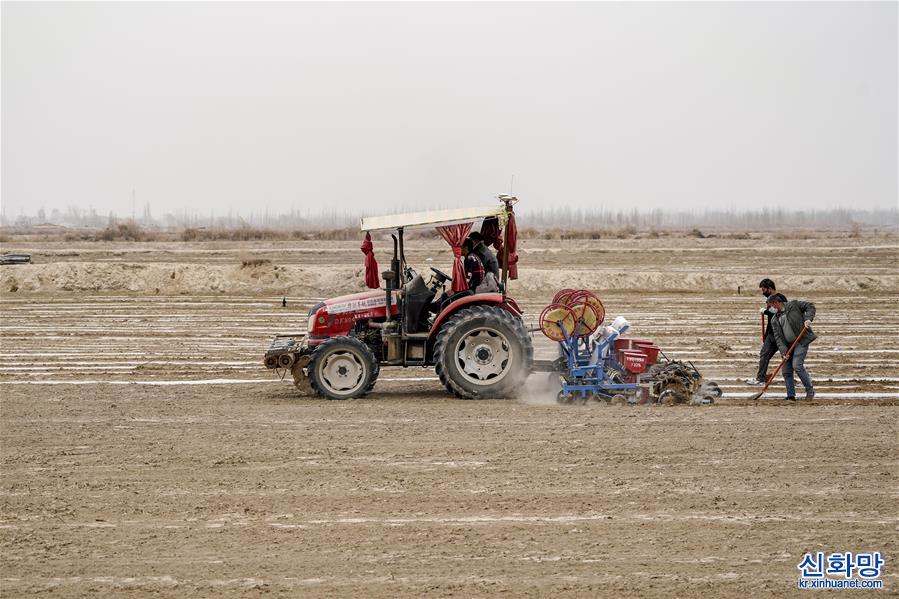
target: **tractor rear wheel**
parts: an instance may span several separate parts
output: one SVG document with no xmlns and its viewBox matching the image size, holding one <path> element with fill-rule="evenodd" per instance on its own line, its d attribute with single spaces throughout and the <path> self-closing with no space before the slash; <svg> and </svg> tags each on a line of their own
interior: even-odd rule
<svg viewBox="0 0 899 599">
<path fill-rule="evenodd" d="M 346 335 L 329 339 L 319 344 L 311 354 L 307 370 L 309 382 L 313 391 L 318 395 L 337 400 L 351 399 L 363 396 L 373 388 L 379 370 L 378 363 L 371 349 L 358 339 Z"/>
<path fill-rule="evenodd" d="M 444 386 L 456 396 L 465 399 L 510 397 L 521 388 L 530 372 L 533 364 L 533 346 L 524 323 L 501 307 L 479 305 L 463 309 L 449 318 L 438 334 L 434 350 L 434 359 L 437 373 Z"/>
</svg>

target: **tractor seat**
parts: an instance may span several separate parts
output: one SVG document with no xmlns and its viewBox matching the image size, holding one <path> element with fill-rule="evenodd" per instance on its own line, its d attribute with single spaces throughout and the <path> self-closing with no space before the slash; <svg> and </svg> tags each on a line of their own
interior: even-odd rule
<svg viewBox="0 0 899 599">
<path fill-rule="evenodd" d="M 414 279 L 405 285 L 405 325 L 407 333 L 415 333 L 427 327 L 427 309 L 434 297 L 434 292 L 429 289 L 423 281 L 421 275 L 417 275 Z"/>
</svg>

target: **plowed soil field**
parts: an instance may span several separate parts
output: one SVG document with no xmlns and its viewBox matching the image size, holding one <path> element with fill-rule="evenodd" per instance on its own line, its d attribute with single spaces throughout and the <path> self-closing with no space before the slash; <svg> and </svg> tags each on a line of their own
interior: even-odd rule
<svg viewBox="0 0 899 599">
<path fill-rule="evenodd" d="M 274 332 L 304 330 L 308 306 L 323 298 L 360 289 L 358 243 L 3 243 L 3 250 L 32 252 L 35 264 L 0 269 L 0 596 L 213 596 L 485 596 L 732 597 L 797 595 L 798 564 L 805 552 L 880 551 L 888 556 L 882 577 L 887 590 L 897 590 L 899 445 L 899 253 L 894 236 L 852 239 L 824 233 L 803 238 L 522 241 L 521 276 L 510 288 L 532 320 L 558 287 L 591 287 L 602 297 L 610 317 L 625 315 L 638 336 L 654 339 L 671 358 L 687 359 L 724 389 L 724 397 L 712 406 L 651 406 L 559 405 L 537 380 L 514 401 L 461 401 L 447 395 L 431 369 L 383 369 L 373 393 L 361 400 L 338 402 L 306 397 L 262 367 L 262 355 Z M 816 334 L 807 363 L 819 393 L 815 401 L 785 402 L 781 380 L 757 403 L 741 380 L 754 374 L 760 337 L 758 279 L 770 275 L 787 296 L 817 303 Z M 449 270 L 449 253 L 440 241 L 424 240 L 408 254 L 414 264 Z M 556 348 L 535 332 L 538 356 L 551 358 Z"/>
</svg>

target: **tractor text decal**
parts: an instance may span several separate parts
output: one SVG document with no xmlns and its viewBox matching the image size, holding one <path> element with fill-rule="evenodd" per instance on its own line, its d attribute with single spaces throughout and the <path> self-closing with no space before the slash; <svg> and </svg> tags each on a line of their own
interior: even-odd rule
<svg viewBox="0 0 899 599">
<path fill-rule="evenodd" d="M 381 295 L 363 299 L 355 299 L 338 302 L 327 305 L 327 310 L 329 314 L 339 314 L 364 310 L 386 306 L 385 295 Z M 396 307 L 398 292 L 394 290 L 392 302 Z"/>
</svg>

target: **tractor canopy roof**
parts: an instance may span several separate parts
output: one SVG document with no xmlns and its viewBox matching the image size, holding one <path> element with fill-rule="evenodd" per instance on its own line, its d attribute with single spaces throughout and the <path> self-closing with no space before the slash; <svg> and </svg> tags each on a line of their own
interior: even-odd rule
<svg viewBox="0 0 899 599">
<path fill-rule="evenodd" d="M 361 222 L 361 230 L 370 232 L 379 230 L 405 228 L 430 227 L 470 222 L 480 218 L 498 217 L 500 221 L 500 227 L 504 225 L 507 217 L 506 208 L 501 202 L 499 205 L 448 209 L 368 217 L 362 217 Z"/>
</svg>

